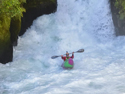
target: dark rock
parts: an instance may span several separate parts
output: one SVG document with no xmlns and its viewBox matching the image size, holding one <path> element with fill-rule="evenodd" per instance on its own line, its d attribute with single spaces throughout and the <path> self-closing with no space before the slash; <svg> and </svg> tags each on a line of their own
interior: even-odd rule
<svg viewBox="0 0 125 94">
<path fill-rule="evenodd" d="M 4 17 L 0 17 L 1 24 L 0 29 L 1 30 L 0 33 L 0 63 L 5 64 L 12 61 L 13 55 L 13 48 L 11 44 L 10 37 L 10 33 L 9 29 L 10 25 L 10 18 L 6 16 L 2 16 Z"/>
<path fill-rule="evenodd" d="M 125 19 L 120 19 L 119 13 L 119 9 L 116 8 L 115 5 L 114 5 L 116 0 L 110 0 L 111 8 L 112 13 L 112 17 L 115 28 L 116 36 L 121 36 L 125 35 Z"/>
<path fill-rule="evenodd" d="M 28 3 L 24 4 L 24 6 L 26 9 L 26 13 L 23 13 L 23 15 L 21 25 L 21 30 L 19 34 L 19 36 L 23 35 L 26 31 L 26 29 L 32 25 L 33 20 L 34 20 L 38 17 L 44 14 L 49 14 L 55 12 L 57 8 L 57 4 L 56 0 L 53 0 L 56 2 L 45 2 L 41 3 L 36 1 L 41 1 L 39 0 L 34 1 L 36 0 L 27 0 L 27 2 Z M 33 7 L 32 4 L 29 4 L 33 1 L 39 3 L 35 5 Z M 48 0 L 50 1 L 52 0 Z"/>
<path fill-rule="evenodd" d="M 11 19 L 10 18 L 5 16 L 1 17 L 0 18 L 0 24 L 1 22 L 0 31 L 1 29 L 0 36 L 0 63 L 5 64 L 12 61 L 13 59 L 13 46 L 17 46 L 18 35 L 23 35 L 25 33 L 26 29 L 32 25 L 33 20 L 40 16 L 44 14 L 49 14 L 55 12 L 57 7 L 57 3 L 56 0 L 27 0 L 27 2 L 28 3 L 24 4 L 25 10 L 26 8 L 26 13 L 23 13 L 23 15 L 22 19 L 21 19 L 17 17 L 15 17 Z"/>
<path fill-rule="evenodd" d="M 5 64 L 12 61 L 13 59 L 13 48 L 11 44 L 9 44 L 9 46 L 3 49 L 2 48 L 2 52 L 0 52 L 0 63 Z"/>
<path fill-rule="evenodd" d="M 10 30 L 11 38 L 10 36 L 11 40 L 13 46 L 17 46 L 18 35 L 21 27 L 21 19 L 19 18 L 14 17 L 11 19 Z"/>
</svg>

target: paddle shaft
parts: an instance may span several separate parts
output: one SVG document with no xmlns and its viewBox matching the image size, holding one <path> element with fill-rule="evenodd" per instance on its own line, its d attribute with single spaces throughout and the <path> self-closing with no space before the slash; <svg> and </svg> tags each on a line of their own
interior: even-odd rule
<svg viewBox="0 0 125 94">
<path fill-rule="evenodd" d="M 81 53 L 84 52 L 84 49 L 80 49 L 77 51 L 73 53 Z M 63 55 L 59 55 L 57 56 L 53 56 L 50 58 L 54 59 Z M 72 54 L 72 53 L 68 53 L 71 54 Z M 66 55 L 65 53 L 64 55 Z"/>
<path fill-rule="evenodd" d="M 60 55 L 56 57 L 61 57 L 63 55 Z M 80 53 L 76 51 L 77 52 L 73 52 L 76 53 Z M 71 54 L 72 54 L 72 53 L 68 53 Z M 67 54 L 62 54 L 65 55 Z"/>
<path fill-rule="evenodd" d="M 74 53 L 78 53 L 76 52 L 78 51 L 74 52 Z M 71 54 L 73 53 L 68 53 Z M 64 55 L 66 55 L 65 53 Z M 60 54 L 60 56 L 61 56 L 61 55 Z"/>
</svg>

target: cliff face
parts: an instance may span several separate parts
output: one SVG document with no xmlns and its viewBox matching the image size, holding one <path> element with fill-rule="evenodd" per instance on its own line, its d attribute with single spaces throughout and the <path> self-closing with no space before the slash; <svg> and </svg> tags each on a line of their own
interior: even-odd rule
<svg viewBox="0 0 125 94">
<path fill-rule="evenodd" d="M 27 28 L 32 25 L 33 20 L 37 18 L 37 17 L 42 15 L 45 14 L 49 14 L 55 12 L 57 8 L 57 1 L 55 0 L 27 0 L 27 2 L 28 3 L 24 4 L 24 8 L 26 9 L 26 13 L 23 13 L 23 16 L 21 24 L 21 30 L 19 34 L 20 36 L 24 34 Z"/>
<path fill-rule="evenodd" d="M 115 1 L 117 0 L 110 0 L 111 8 L 112 13 L 112 17 L 115 28 L 116 36 L 121 36 L 125 35 L 125 19 L 120 19 L 119 11 L 115 6 Z"/>
<path fill-rule="evenodd" d="M 12 57 L 13 51 L 10 39 L 10 31 L 9 33 L 10 23 L 11 19 L 9 17 L 5 16 L 1 17 L 0 18 L 0 25 L 1 23 L 0 28 L 0 62 L 4 64 L 7 62 L 8 62 L 12 61 Z"/>
<path fill-rule="evenodd" d="M 0 63 L 6 64 L 7 63 L 12 61 L 13 59 L 13 46 L 17 46 L 18 42 L 18 38 L 19 34 L 20 36 L 24 34 L 27 28 L 32 25 L 33 20 L 37 18 L 37 17 L 42 15 L 45 14 L 49 14 L 55 12 L 57 7 L 57 1 L 55 0 L 27 0 L 27 3 L 23 4 L 23 7 L 27 10 L 25 11 L 27 12 L 23 13 L 23 17 L 22 18 L 16 17 L 10 18 L 5 16 L 1 17 L 0 18 L 0 25 L 1 23 L 0 28 Z"/>
</svg>

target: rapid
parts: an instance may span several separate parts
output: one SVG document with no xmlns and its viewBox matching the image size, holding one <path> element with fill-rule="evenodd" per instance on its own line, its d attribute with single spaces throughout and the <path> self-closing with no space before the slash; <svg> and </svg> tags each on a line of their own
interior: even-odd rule
<svg viewBox="0 0 125 94">
<path fill-rule="evenodd" d="M 115 35 L 113 22 L 112 20 L 112 16 L 110 8 L 109 0 L 58 0 L 58 6 L 56 12 L 48 15 L 44 15 L 39 17 L 33 22 L 32 26 L 28 28 L 26 33 L 23 36 L 19 37 L 18 46 L 13 48 L 14 50 L 14 56 L 13 61 L 5 65 L 0 64 L 0 94 L 125 94 L 125 41 L 125 37 L 123 36 L 116 37 Z M 71 52 L 77 51 L 82 48 L 85 50 L 83 53 L 74 53 L 74 68 L 71 70 L 65 70 L 61 67 L 63 60 L 59 57 L 55 59 L 51 59 L 51 56 L 57 55 L 61 55 L 66 53 L 66 51 Z"/>
</svg>

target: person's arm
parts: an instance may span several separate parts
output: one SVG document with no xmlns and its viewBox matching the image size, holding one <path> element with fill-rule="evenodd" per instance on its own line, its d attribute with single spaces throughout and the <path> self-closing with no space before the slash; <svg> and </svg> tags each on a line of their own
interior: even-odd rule
<svg viewBox="0 0 125 94">
<path fill-rule="evenodd" d="M 63 55 L 61 55 L 61 58 L 64 59 Z"/>
<path fill-rule="evenodd" d="M 66 57 L 62 55 L 61 54 L 61 57 L 65 62 L 66 58 Z"/>
<path fill-rule="evenodd" d="M 74 56 L 74 52 L 72 52 L 72 56 L 69 58 L 72 58 L 73 60 Z"/>
</svg>

